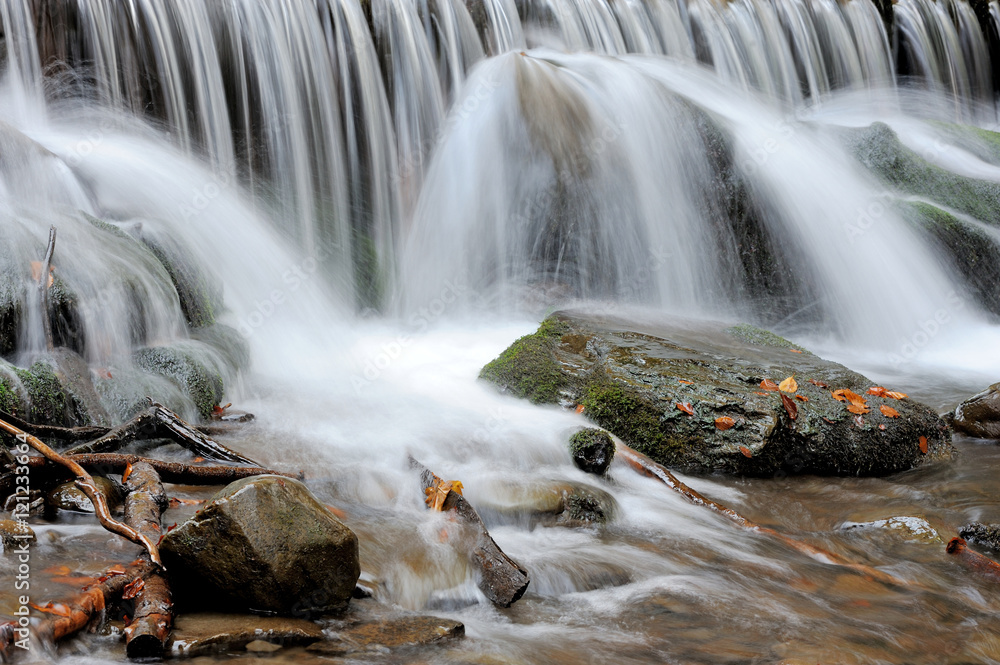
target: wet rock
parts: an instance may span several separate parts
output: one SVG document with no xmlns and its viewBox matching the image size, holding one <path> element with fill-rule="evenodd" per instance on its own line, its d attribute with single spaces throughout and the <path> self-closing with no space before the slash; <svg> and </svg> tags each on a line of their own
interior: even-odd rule
<svg viewBox="0 0 1000 665">
<path fill-rule="evenodd" d="M 244 650 L 262 652 L 265 644 L 277 647 L 305 645 L 324 639 L 324 634 L 318 625 L 304 619 L 231 614 L 203 613 L 181 613 L 176 616 L 173 631 L 166 647 L 167 652 L 175 656 L 196 656 L 215 653 Z"/>
<path fill-rule="evenodd" d="M 71 481 L 61 484 L 50 491 L 46 498 L 48 505 L 54 509 L 85 513 L 94 513 L 94 507 L 89 497 Z M 105 477 L 96 476 L 94 479 L 95 483 L 105 496 L 112 511 L 120 507 L 123 497 L 123 489 L 117 482 Z"/>
<path fill-rule="evenodd" d="M 627 320 L 563 311 L 547 318 L 536 333 L 519 339 L 483 369 L 480 376 L 508 392 L 541 403 L 581 404 L 588 418 L 661 464 L 690 471 L 718 471 L 762 477 L 780 472 L 837 475 L 883 475 L 914 467 L 928 460 L 951 457 L 951 430 L 930 408 L 908 399 L 897 400 L 865 394 L 875 383 L 841 365 L 817 357 L 766 331 L 750 336 L 747 327 L 728 329 L 706 322 L 691 322 L 686 328 L 659 320 Z M 761 390 L 761 380 L 779 381 L 795 375 L 799 387 L 792 400 L 794 419 L 776 391 Z M 870 413 L 855 416 L 830 394 L 841 387 L 865 396 Z M 733 418 L 734 426 L 724 430 L 716 427 L 717 417 Z M 899 411 L 899 418 L 886 418 L 878 408 L 884 405 Z M 920 452 L 920 437 L 927 437 L 928 454 Z M 689 403 L 693 416 L 677 407 Z"/>
<path fill-rule="evenodd" d="M 959 531 L 960 537 L 968 541 L 1000 551 L 1000 524 L 986 524 L 975 522 L 962 527 Z"/>
<path fill-rule="evenodd" d="M 583 471 L 599 475 L 605 474 L 614 456 L 615 448 L 614 443 L 606 432 L 595 428 L 586 428 L 574 433 L 570 440 L 570 451 L 575 465 Z"/>
<path fill-rule="evenodd" d="M 996 383 L 965 401 L 956 408 L 951 423 L 955 430 L 964 434 L 977 438 L 1000 439 L 1000 383 Z"/>
<path fill-rule="evenodd" d="M 327 641 L 317 642 L 308 647 L 307 651 L 329 656 L 342 656 L 370 652 L 379 652 L 407 647 L 431 645 L 464 636 L 465 630 L 464 625 L 457 621 L 430 616 L 406 616 L 402 617 L 367 621 L 350 625 L 336 631 L 333 638 Z"/>
<path fill-rule="evenodd" d="M 497 493 L 492 500 L 483 499 L 478 502 L 479 510 L 492 520 L 504 523 L 521 523 L 530 528 L 537 525 L 578 527 L 605 523 L 614 517 L 617 507 L 613 496 L 601 489 L 584 484 L 571 482 L 523 483 L 504 482 L 502 487 L 495 488 Z"/>
<path fill-rule="evenodd" d="M 252 653 L 272 653 L 282 649 L 282 645 L 264 641 L 262 640 L 254 640 L 246 645 L 245 650 Z"/>
<path fill-rule="evenodd" d="M 342 610 L 347 606 L 360 574 L 357 537 L 345 526 L 298 481 L 278 476 L 259 476 L 231 483 L 190 519 L 166 535 L 160 549 L 180 601 L 187 599 L 199 607 L 215 600 L 249 610 L 301 615 Z"/>
<path fill-rule="evenodd" d="M 192 399 L 200 416 L 208 420 L 212 414 L 212 408 L 220 402 L 224 394 L 224 386 L 222 377 L 217 367 L 211 367 L 205 361 L 204 355 L 198 352 L 202 350 L 190 344 L 179 343 L 171 346 L 151 347 L 139 350 L 133 355 L 133 359 L 138 367 L 144 371 L 164 377 L 172 381 Z"/>
<path fill-rule="evenodd" d="M 936 530 L 924 518 L 909 516 L 897 516 L 884 519 L 860 523 L 848 522 L 843 525 L 842 529 L 875 529 L 886 530 L 893 533 L 910 542 L 920 542 L 929 544 L 943 542 Z"/>
<path fill-rule="evenodd" d="M 111 419 L 101 402 L 100 398 L 91 380 L 91 371 L 85 360 L 75 352 L 67 348 L 56 348 L 50 353 L 50 357 L 55 366 L 55 373 L 75 413 L 74 418 L 82 424 L 99 425 L 111 425 Z"/>
<path fill-rule="evenodd" d="M 26 523 L 16 520 L 11 520 L 0 520 L 0 540 L 6 553 L 12 548 L 19 547 L 26 542 L 30 545 L 36 543 L 36 536 L 33 530 Z"/>
</svg>

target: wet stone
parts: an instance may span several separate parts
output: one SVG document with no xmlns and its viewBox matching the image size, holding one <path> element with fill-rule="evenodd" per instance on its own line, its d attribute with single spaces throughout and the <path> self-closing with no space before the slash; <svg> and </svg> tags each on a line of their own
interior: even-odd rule
<svg viewBox="0 0 1000 665">
<path fill-rule="evenodd" d="M 33 530 L 26 523 L 15 520 L 0 520 L 0 541 L 5 552 L 22 545 L 26 542 L 30 545 L 36 543 L 36 536 Z"/>
<path fill-rule="evenodd" d="M 959 532 L 960 537 L 975 544 L 985 546 L 995 550 L 1000 551 L 1000 524 L 986 524 L 975 522 L 962 527 Z"/>
<path fill-rule="evenodd" d="M 203 613 L 182 614 L 177 615 L 171 638 L 167 645 L 167 652 L 175 656 L 196 656 L 215 653 L 244 650 L 262 652 L 273 647 L 306 645 L 324 638 L 323 632 L 317 624 L 303 619 L 233 614 Z"/>
<path fill-rule="evenodd" d="M 909 542 L 920 542 L 929 544 L 943 542 L 936 530 L 924 518 L 909 516 L 896 516 L 888 518 L 861 523 L 849 522 L 845 523 L 841 528 L 850 530 L 859 529 L 878 529 L 890 532 Z"/>
<path fill-rule="evenodd" d="M 371 652 L 382 652 L 406 647 L 425 646 L 443 642 L 464 636 L 465 629 L 463 624 L 453 620 L 430 616 L 406 616 L 398 618 L 386 618 L 352 624 L 336 631 L 333 638 L 327 641 L 314 643 L 307 650 L 316 653 L 333 656 L 343 656 Z"/>
<path fill-rule="evenodd" d="M 597 475 L 605 474 L 614 456 L 615 447 L 610 435 L 600 429 L 592 428 L 586 428 L 577 432 L 571 437 L 569 445 L 574 464 L 583 471 Z"/>
<path fill-rule="evenodd" d="M 996 383 L 984 391 L 968 399 L 956 408 L 951 422 L 955 430 L 972 437 L 1000 440 L 1000 383 Z"/>
<path fill-rule="evenodd" d="M 94 507 L 89 497 L 71 481 L 59 485 L 48 493 L 47 502 L 50 507 L 60 510 L 85 513 L 94 513 Z M 122 489 L 118 483 L 105 477 L 95 477 L 94 481 L 98 488 L 106 498 L 109 507 L 112 511 L 121 505 L 122 497 Z"/>
</svg>

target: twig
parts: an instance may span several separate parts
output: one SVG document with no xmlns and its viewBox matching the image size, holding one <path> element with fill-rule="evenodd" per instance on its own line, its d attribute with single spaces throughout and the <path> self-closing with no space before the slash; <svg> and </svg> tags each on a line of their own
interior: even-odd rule
<svg viewBox="0 0 1000 665">
<path fill-rule="evenodd" d="M 955 537 L 947 544 L 946 549 L 947 553 L 956 557 L 960 560 L 967 566 L 982 576 L 989 579 L 994 582 L 1000 582 L 1000 564 L 985 556 L 968 548 L 965 540 L 959 537 Z"/>
<path fill-rule="evenodd" d="M 135 596 L 135 608 L 131 623 L 125 628 L 126 652 L 129 658 L 162 656 L 173 620 L 173 608 L 169 584 L 163 571 L 155 570 L 146 575 Z M 167 498 L 159 477 L 151 465 L 145 462 L 138 462 L 132 466 L 125 483 L 129 493 L 125 502 L 125 522 L 148 539 L 158 541 L 161 534 L 160 513 L 167 507 Z"/>
<path fill-rule="evenodd" d="M 50 271 L 51 262 L 54 251 L 56 236 L 56 227 L 50 226 L 48 243 L 40 274 L 38 279 L 37 286 L 39 292 L 41 308 L 41 315 L 47 351 L 52 351 L 54 347 L 53 336 L 48 310 L 48 298 Z"/>
<path fill-rule="evenodd" d="M 298 479 L 302 478 L 303 474 L 292 474 L 260 467 L 224 466 L 199 466 L 175 462 L 170 462 L 143 457 L 138 455 L 110 453 L 71 455 L 69 458 L 86 468 L 98 468 L 108 473 L 123 473 L 128 464 L 149 463 L 160 476 L 163 482 L 179 484 L 198 485 L 221 485 L 248 477 L 260 475 L 278 475 Z M 29 468 L 40 469 L 51 466 L 51 461 L 41 457 L 30 457 L 27 465 Z"/>
<path fill-rule="evenodd" d="M 623 443 L 613 436 L 616 447 L 616 457 L 622 459 L 630 466 L 644 475 L 656 478 L 697 505 L 701 505 L 719 513 L 744 528 L 773 537 L 794 549 L 814 559 L 823 563 L 847 567 L 877 581 L 896 586 L 907 586 L 905 582 L 893 576 L 866 565 L 852 562 L 839 555 L 808 544 L 769 528 L 759 525 L 743 516 L 734 510 L 705 497 L 679 480 L 666 468 Z"/>
<path fill-rule="evenodd" d="M 18 440 L 28 444 L 48 459 L 66 467 L 76 476 L 75 485 L 84 492 L 93 503 L 99 522 L 108 530 L 118 534 L 133 542 L 140 544 L 145 548 L 153 562 L 162 567 L 156 544 L 133 529 L 117 521 L 112 518 L 104 496 L 97 487 L 89 473 L 82 468 L 78 463 L 57 453 L 35 437 L 1 420 L 0 428 L 15 436 Z"/>
</svg>

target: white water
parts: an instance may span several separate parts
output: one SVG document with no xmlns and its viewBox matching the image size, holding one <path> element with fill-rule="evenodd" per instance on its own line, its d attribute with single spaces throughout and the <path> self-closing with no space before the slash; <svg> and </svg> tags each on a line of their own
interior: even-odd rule
<svg viewBox="0 0 1000 665">
<path fill-rule="evenodd" d="M 178 238 L 225 288 L 222 321 L 241 331 L 253 349 L 253 369 L 228 381 L 228 399 L 256 413 L 261 424 L 247 453 L 282 469 L 306 469 L 316 491 L 345 507 L 363 541 L 363 569 L 381 581 L 380 599 L 410 608 L 451 607 L 482 599 L 455 551 L 440 540 L 444 519 L 426 512 L 404 460 L 409 452 L 444 477 L 461 479 L 474 505 L 512 503 L 515 487 L 594 481 L 572 467 L 564 442 L 583 417 L 507 398 L 475 380 L 479 369 L 557 304 L 640 305 L 665 313 L 737 321 L 770 314 L 742 290 L 734 253 L 697 120 L 704 113 L 733 137 L 735 166 L 766 211 L 765 223 L 789 257 L 789 283 L 801 286 L 801 310 L 778 322 L 809 347 L 910 390 L 931 377 L 971 393 L 1000 376 L 999 331 L 968 297 L 941 257 L 884 204 L 882 190 L 848 153 L 837 131 L 884 120 L 908 146 L 951 171 L 1000 182 L 1000 169 L 949 143 L 927 120 L 982 119 L 992 94 L 965 5 L 957 28 L 929 3 L 900 1 L 895 13 L 924 71 L 923 93 L 899 94 L 880 17 L 867 0 L 834 3 L 761 2 L 527 3 L 523 22 L 510 2 L 486 2 L 487 36 L 480 45 L 464 3 L 373 1 L 374 39 L 356 2 L 319 3 L 321 22 L 312 3 L 233 2 L 210 12 L 201 2 L 137 3 L 128 9 L 161 26 L 157 75 L 164 85 L 158 124 L 140 114 L 142 91 L 118 3 L 90 2 L 85 42 L 95 86 L 82 100 L 52 81 L 45 100 L 34 45 L 16 26 L 22 3 L 2 2 L 8 50 L 0 117 L 0 266 L 24 275 L 41 254 L 50 223 L 60 229 L 54 265 L 83 301 L 89 363 L 117 371 L 137 344 L 125 289 L 141 285 L 146 345 L 187 337 L 176 293 L 154 261 L 92 227 L 79 209 L 129 230 L 136 224 Z M 593 626 L 595 616 L 613 623 L 633 601 L 660 592 L 706 601 L 723 615 L 746 604 L 740 590 L 704 560 L 781 581 L 805 573 L 801 564 L 646 480 L 616 468 L 608 486 L 620 508 L 611 533 L 505 524 L 492 530 L 499 544 L 532 571 L 532 589 L 517 623 L 484 603 L 461 613 L 471 636 L 540 663 L 539 649 L 596 649 L 601 663 L 633 639 L 627 628 Z M 351 262 L 370 250 L 377 259 L 386 314 L 357 313 L 358 274 Z M 795 626 L 807 623 L 798 606 L 767 586 L 753 587 L 755 607 Z M 751 500 L 737 485 L 702 479 L 691 484 L 735 506 Z M 17 360 L 25 363 L 43 344 L 30 323 Z M 878 203 L 877 222 L 855 237 L 848 227 Z M 929 335 L 923 325 L 943 308 L 951 322 Z M 597 583 L 625 561 L 619 586 Z M 933 52 L 933 29 L 953 46 Z"/>
</svg>

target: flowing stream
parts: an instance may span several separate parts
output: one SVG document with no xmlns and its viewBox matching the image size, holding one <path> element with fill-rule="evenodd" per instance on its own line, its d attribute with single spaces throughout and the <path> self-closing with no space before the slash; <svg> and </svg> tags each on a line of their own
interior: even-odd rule
<svg viewBox="0 0 1000 665">
<path fill-rule="evenodd" d="M 96 372 L 132 377 L 137 390 L 171 391 L 169 384 L 135 371 L 136 347 L 178 344 L 224 376 L 227 400 L 258 416 L 236 445 L 272 468 L 306 471 L 311 490 L 340 509 L 361 540 L 361 568 L 383 602 L 463 620 L 468 637 L 409 661 L 461 663 L 1000 663 L 1000 605 L 994 592 L 944 555 L 944 543 L 969 521 L 1000 522 L 1000 448 L 957 437 L 958 459 L 883 479 L 690 477 L 690 485 L 761 523 L 911 581 L 906 589 L 890 589 L 742 530 L 619 464 L 601 481 L 574 468 L 565 444 L 584 416 L 507 397 L 476 379 L 479 369 L 556 307 L 639 308 L 666 316 L 759 323 L 943 412 L 1000 378 L 1000 313 L 947 252 L 910 223 L 903 205 L 929 200 L 924 192 L 893 191 L 860 164 L 856 138 L 873 127 L 889 127 L 901 145 L 942 171 L 1000 186 L 1000 158 L 988 134 L 963 133 L 964 126 L 996 130 L 999 4 L 957 1 L 711 0 L 135 0 L 0 1 L 0 305 L 14 301 L 23 312 L 6 359 L 25 368 L 45 350 L 38 305 L 25 287 L 52 225 L 58 228 L 54 273 L 76 297 L 75 348 Z M 445 517 L 426 511 L 406 454 L 448 478 L 460 479 L 501 547 L 532 572 L 528 594 L 509 610 L 494 609 L 447 538 Z M 38 527 L 34 569 L 75 561 L 81 574 L 102 571 L 124 547 L 89 518 L 69 517 Z M 529 508 L 541 493 L 568 483 L 598 486 L 615 498 L 615 518 L 599 530 L 536 524 Z M 214 326 L 200 326 L 160 262 L 134 240 L 188 255 L 210 297 Z M 125 660 L 114 636 L 88 636 L 55 653 L 33 652 L 37 662 L 92 663 Z M 1000 224 L 957 207 L 947 209 L 1000 250 Z M 0 610 L 11 608 L 15 563 L 0 559 Z M 849 525 L 894 517 L 920 518 L 909 532 Z M 327 662 L 298 649 L 285 649 L 272 662 Z M 66 589 L 40 575 L 32 595 L 59 597 Z M 757 262 L 744 251 L 751 235 L 772 260 Z M 212 492 L 177 486 L 172 495 L 205 498 Z M 165 515 L 168 525 L 194 511 L 181 507 Z"/>
</svg>

